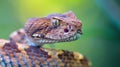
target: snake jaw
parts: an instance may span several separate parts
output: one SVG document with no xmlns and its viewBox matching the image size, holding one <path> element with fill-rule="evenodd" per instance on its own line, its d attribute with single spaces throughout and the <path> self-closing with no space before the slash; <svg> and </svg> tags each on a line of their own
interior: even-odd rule
<svg viewBox="0 0 120 67">
<path fill-rule="evenodd" d="M 77 40 L 80 38 L 81 34 L 77 33 L 69 37 L 62 39 L 52 39 L 52 37 L 48 38 L 38 38 L 34 39 L 34 41 L 33 42 L 41 44 L 50 44 L 58 42 L 68 42 L 72 41 Z M 34 33 L 35 37 L 39 37 L 39 34 L 35 34 Z"/>
</svg>

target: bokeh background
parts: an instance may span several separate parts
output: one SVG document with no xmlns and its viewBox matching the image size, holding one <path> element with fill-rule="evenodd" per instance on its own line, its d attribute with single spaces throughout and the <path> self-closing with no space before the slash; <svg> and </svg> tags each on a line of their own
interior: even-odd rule
<svg viewBox="0 0 120 67">
<path fill-rule="evenodd" d="M 0 38 L 9 39 L 9 34 L 13 31 L 18 29 L 22 27 L 24 27 L 24 23 L 26 22 L 28 18 L 35 17 L 42 17 L 52 13 L 63 13 L 68 11 L 71 10 L 75 13 L 79 20 L 80 19 L 81 19 L 83 24 L 83 33 L 84 33 L 79 40 L 71 42 L 64 43 L 60 43 L 54 44 L 53 48 L 58 49 L 63 49 L 72 51 L 76 51 L 81 53 L 85 55 L 92 63 L 92 67 L 120 67 L 120 0 L 0 0 Z M 50 48 L 52 46 L 46 45 L 44 47 Z"/>
</svg>

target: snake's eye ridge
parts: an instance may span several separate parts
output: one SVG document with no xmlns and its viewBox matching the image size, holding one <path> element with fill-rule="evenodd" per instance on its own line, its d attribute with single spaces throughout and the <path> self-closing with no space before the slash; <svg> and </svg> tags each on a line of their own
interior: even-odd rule
<svg viewBox="0 0 120 67">
<path fill-rule="evenodd" d="M 54 27 L 58 27 L 60 25 L 59 20 L 55 19 L 54 20 L 53 18 L 52 23 Z"/>
</svg>

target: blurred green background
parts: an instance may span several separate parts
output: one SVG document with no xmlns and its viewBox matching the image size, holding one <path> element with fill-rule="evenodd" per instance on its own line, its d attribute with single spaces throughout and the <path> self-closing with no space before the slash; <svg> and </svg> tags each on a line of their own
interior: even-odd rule
<svg viewBox="0 0 120 67">
<path fill-rule="evenodd" d="M 84 33 L 79 40 L 71 42 L 63 43 L 58 43 L 53 45 L 55 45 L 54 48 L 57 49 L 62 49 L 80 52 L 89 58 L 89 59 L 92 63 L 92 67 L 120 67 L 120 0 L 58 0 L 60 1 L 56 0 L 0 0 L 0 38 L 9 39 L 9 37 L 8 37 L 11 32 L 20 28 L 23 27 L 28 18 L 35 17 L 42 17 L 52 13 L 63 13 L 68 11 L 71 10 L 75 13 L 78 18 L 78 19 L 82 20 L 83 27 L 83 33 Z M 50 48 L 51 47 L 47 45 L 43 46 L 46 47 Z"/>
</svg>

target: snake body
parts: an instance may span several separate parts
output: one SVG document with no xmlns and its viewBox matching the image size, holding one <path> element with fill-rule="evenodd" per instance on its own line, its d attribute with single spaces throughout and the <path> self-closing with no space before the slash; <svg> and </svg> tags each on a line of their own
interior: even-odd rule
<svg viewBox="0 0 120 67">
<path fill-rule="evenodd" d="M 59 50 L 47 48 L 45 48 L 41 47 L 45 44 L 48 44 L 62 42 L 70 42 L 79 39 L 80 36 L 82 32 L 81 27 L 82 26 L 81 21 L 77 19 L 73 12 L 67 12 L 63 14 L 51 14 L 46 17 L 40 18 L 32 18 L 27 21 L 24 28 L 12 33 L 10 36 L 10 40 L 8 40 L 0 39 L 0 67 L 90 67 L 89 62 L 86 57 L 81 54 L 77 52 L 75 52 L 64 50 Z"/>
<path fill-rule="evenodd" d="M 86 57 L 81 54 L 77 52 L 75 52 L 64 50 L 49 49 L 47 48 L 37 48 L 34 46 L 30 46 L 23 44 L 19 43 L 11 42 L 7 40 L 0 39 L 0 67 L 89 67 L 89 63 Z"/>
</svg>

